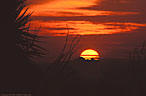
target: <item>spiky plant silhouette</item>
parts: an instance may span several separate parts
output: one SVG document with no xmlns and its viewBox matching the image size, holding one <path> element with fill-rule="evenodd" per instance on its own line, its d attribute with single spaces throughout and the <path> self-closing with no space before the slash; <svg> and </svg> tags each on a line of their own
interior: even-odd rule
<svg viewBox="0 0 146 96">
<path fill-rule="evenodd" d="M 30 29 L 30 25 L 28 25 L 28 23 L 31 19 L 30 20 L 31 13 L 27 13 L 28 9 L 24 3 L 24 0 L 17 0 L 18 2 L 16 12 L 16 16 L 15 20 L 16 26 L 16 47 L 18 52 L 17 52 L 22 60 L 21 61 L 20 63 L 29 63 L 33 61 L 30 59 L 36 56 L 42 56 L 44 55 L 44 51 L 45 49 L 38 45 L 38 42 L 40 42 L 40 38 L 42 38 L 42 37 L 37 35 L 37 34 L 32 33 Z M 75 47 L 79 41 L 79 40 L 76 36 L 72 41 L 69 50 L 66 49 L 68 45 L 69 31 L 68 29 L 68 31 L 65 43 L 64 48 L 63 48 L 61 53 L 56 60 L 52 65 L 50 69 L 50 66 L 42 79 L 41 77 L 42 81 L 40 86 L 38 86 L 37 86 L 39 91 L 35 93 L 35 96 L 40 96 L 43 94 L 49 93 L 48 92 L 50 85 L 51 87 L 55 86 L 59 87 L 59 84 L 62 84 L 62 82 L 65 82 L 65 78 L 68 77 L 70 77 L 70 74 L 73 74 L 72 69 L 68 67 L 65 70 L 65 68 L 67 64 L 70 60 L 74 52 Z M 65 52 L 66 51 L 68 52 Z M 26 62 L 23 62 L 24 61 Z M 69 70 L 66 70 L 67 69 Z M 40 87 L 40 90 L 39 88 Z M 46 90 L 48 91 L 45 91 Z"/>
<path fill-rule="evenodd" d="M 146 64 L 145 66 L 146 62 L 146 50 L 145 45 L 146 45 L 145 41 L 144 41 L 141 47 L 137 48 L 134 49 L 133 52 L 132 51 L 129 56 L 130 62 L 130 64 L 128 66 L 128 71 L 129 75 L 128 73 L 129 79 L 129 87 L 130 93 L 129 91 L 129 96 L 135 96 L 134 94 L 138 94 L 136 96 L 141 96 L 141 93 L 142 95 L 145 91 L 144 90 L 145 74 L 146 70 L 145 72 Z M 135 91 L 136 90 L 138 91 Z"/>
<path fill-rule="evenodd" d="M 42 56 L 44 55 L 43 51 L 45 49 L 38 45 L 38 41 L 39 43 L 40 41 L 41 36 L 39 36 L 35 33 L 31 32 L 30 27 L 30 25 L 28 25 L 28 22 L 31 20 L 30 17 L 32 13 L 27 13 L 28 9 L 27 7 L 25 10 L 26 5 L 23 3 L 26 1 L 22 0 L 17 0 L 16 15 L 15 21 L 16 25 L 16 45 L 18 53 L 22 56 L 23 54 L 23 57 L 29 60 L 30 60 L 35 56 Z M 24 13 L 23 11 L 24 9 Z"/>
<path fill-rule="evenodd" d="M 77 74 L 78 74 L 77 70 L 76 70 L 73 68 L 72 67 L 70 63 L 71 63 L 71 59 L 73 54 L 75 53 L 76 49 L 77 46 L 80 40 L 80 37 L 82 37 L 78 35 L 74 36 L 72 40 L 70 41 L 70 37 L 69 30 L 66 31 L 68 31 L 65 39 L 65 43 L 62 49 L 60 54 L 58 54 L 58 56 L 54 62 L 48 66 L 47 70 L 45 71 L 44 78 L 43 77 L 42 82 L 40 90 L 41 95 L 37 95 L 39 96 L 48 94 L 46 95 L 54 95 L 54 92 L 49 90 L 53 90 L 60 91 L 60 88 L 61 90 L 64 85 L 65 87 L 67 83 L 72 82 L 72 83 L 76 81 L 76 79 L 78 79 L 79 78 Z M 55 85 L 55 88 L 57 85 L 57 88 L 53 89 Z M 57 91 L 55 94 L 58 93 Z M 68 30 L 68 25 L 67 28 Z M 68 43 L 70 42 L 70 44 Z"/>
</svg>

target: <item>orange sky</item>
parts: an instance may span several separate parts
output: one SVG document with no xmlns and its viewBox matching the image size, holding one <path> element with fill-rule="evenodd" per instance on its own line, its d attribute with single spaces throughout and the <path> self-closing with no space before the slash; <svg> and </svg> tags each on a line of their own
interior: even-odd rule
<svg viewBox="0 0 146 96">
<path fill-rule="evenodd" d="M 46 59 L 44 60 L 48 61 L 48 57 L 49 58 L 53 59 L 56 55 L 57 56 L 60 51 L 63 47 L 65 38 L 62 36 L 66 36 L 67 30 L 68 29 L 72 35 L 83 35 L 80 42 L 77 47 L 77 51 L 74 56 L 79 56 L 83 49 L 91 48 L 94 49 L 100 49 L 100 52 L 102 52 L 104 56 L 104 58 L 113 58 L 111 57 L 118 58 L 127 58 L 129 52 L 137 46 L 140 46 L 145 39 L 146 31 L 146 10 L 145 3 L 146 5 L 146 0 L 90 0 L 28 0 L 27 4 L 29 8 L 29 12 L 33 12 L 32 16 L 31 27 L 33 29 L 37 29 L 41 27 L 39 34 L 48 37 L 46 41 L 43 46 L 47 49 L 48 49 L 50 53 L 45 57 Z M 72 39 L 69 40 L 70 43 Z M 69 37 L 71 38 L 73 37 L 71 36 Z M 67 27 L 68 24 L 68 28 Z"/>
<path fill-rule="evenodd" d="M 62 36 L 66 34 L 67 30 L 66 24 L 67 25 L 69 26 L 70 34 L 88 35 L 99 34 L 110 34 L 124 32 L 129 32 L 133 30 L 139 29 L 139 27 L 145 27 L 146 25 L 138 22 L 131 22 L 127 21 L 130 20 L 127 18 L 138 15 L 141 13 L 138 11 L 124 11 L 118 10 L 120 11 L 104 10 L 90 10 L 96 6 L 95 8 L 102 5 L 103 6 L 102 2 L 105 0 L 41 0 L 33 1 L 35 0 L 31 0 L 28 2 L 29 6 L 29 12 L 33 12 L 32 17 L 33 21 L 31 22 L 32 26 L 32 28 L 34 27 L 36 28 L 41 26 L 41 30 L 39 34 L 41 35 L 56 36 Z M 121 2 L 118 3 L 124 4 L 122 3 L 126 4 L 128 2 L 123 2 L 124 1 L 120 0 Z"/>
</svg>

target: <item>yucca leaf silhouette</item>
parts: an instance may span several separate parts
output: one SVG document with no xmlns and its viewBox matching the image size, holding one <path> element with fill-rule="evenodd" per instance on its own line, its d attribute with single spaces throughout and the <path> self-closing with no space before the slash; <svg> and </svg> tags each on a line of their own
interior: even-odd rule
<svg viewBox="0 0 146 96">
<path fill-rule="evenodd" d="M 30 26 L 29 24 L 28 26 L 28 22 L 31 21 L 30 17 L 32 13 L 27 13 L 28 9 L 29 8 L 24 8 L 27 6 L 24 4 L 24 0 L 17 0 L 18 4 L 17 3 L 16 16 L 15 20 L 16 26 L 16 46 L 23 55 L 24 57 L 29 59 L 34 57 L 37 56 L 42 56 L 44 55 L 43 50 L 46 50 L 37 44 L 39 43 L 37 42 L 41 42 L 40 41 L 41 36 L 39 36 L 36 34 L 32 32 L 31 33 Z M 24 9 L 24 13 L 23 11 Z"/>
</svg>

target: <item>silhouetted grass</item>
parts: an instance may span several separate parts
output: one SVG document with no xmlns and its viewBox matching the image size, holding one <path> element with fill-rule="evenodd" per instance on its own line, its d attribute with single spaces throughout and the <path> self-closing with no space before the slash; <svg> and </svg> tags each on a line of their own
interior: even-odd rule
<svg viewBox="0 0 146 96">
<path fill-rule="evenodd" d="M 76 49 L 75 49 L 78 44 L 80 40 L 80 36 L 74 36 L 72 40 L 71 41 L 70 43 L 70 37 L 69 30 L 66 31 L 68 31 L 66 36 L 64 45 L 60 53 L 56 59 L 52 64 L 47 64 L 49 65 L 47 69 L 44 74 L 41 84 L 40 88 L 40 92 L 38 96 L 44 95 L 49 96 L 49 95 L 54 96 L 58 96 L 54 94 L 57 94 L 55 93 L 51 93 L 56 90 L 56 92 L 58 92 L 62 90 L 62 91 L 66 91 L 64 90 L 66 85 L 66 84 L 71 83 L 73 83 L 76 78 L 78 78 L 78 75 L 76 70 L 72 68 L 70 64 L 72 55 L 73 55 Z M 55 87 L 57 87 L 56 89 L 52 89 Z M 67 27 L 68 29 L 68 26 Z"/>
<path fill-rule="evenodd" d="M 133 52 L 131 52 L 129 57 L 130 61 L 128 68 L 128 74 L 129 80 L 128 78 L 129 84 L 129 96 L 142 96 L 142 94 L 146 91 L 144 90 L 145 84 L 144 86 L 145 82 L 144 80 L 146 71 L 145 72 L 146 64 L 145 66 L 146 62 L 146 55 L 145 40 L 140 48 L 135 48 Z"/>
</svg>

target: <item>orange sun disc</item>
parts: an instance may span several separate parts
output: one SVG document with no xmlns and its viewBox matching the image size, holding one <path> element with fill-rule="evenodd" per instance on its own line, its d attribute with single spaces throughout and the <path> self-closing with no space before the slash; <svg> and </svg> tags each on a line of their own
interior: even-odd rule
<svg viewBox="0 0 146 96">
<path fill-rule="evenodd" d="M 88 49 L 84 50 L 81 54 L 80 57 L 84 58 L 86 60 L 93 60 L 91 59 L 95 60 L 99 60 L 99 53 L 96 51 L 92 49 Z"/>
</svg>

